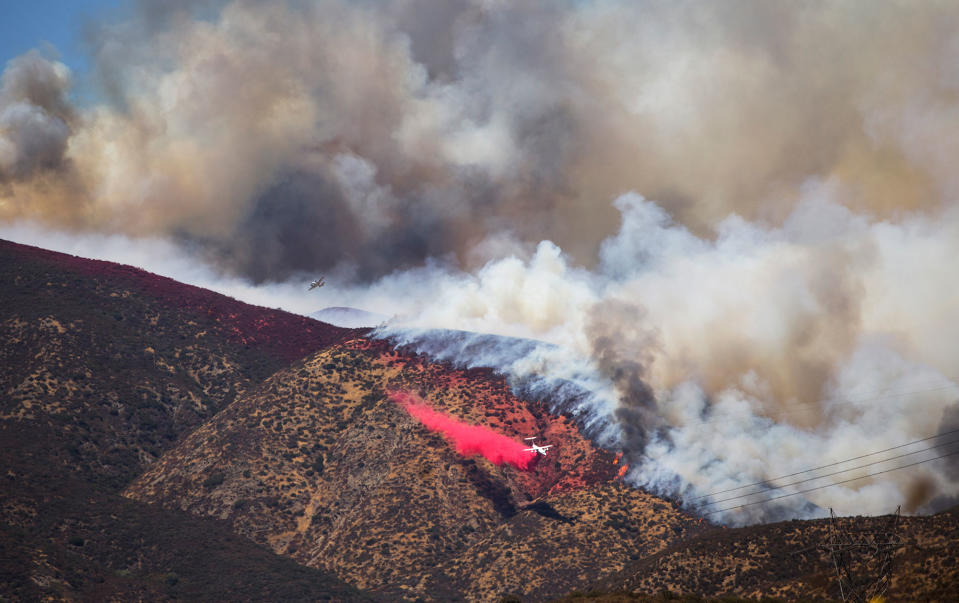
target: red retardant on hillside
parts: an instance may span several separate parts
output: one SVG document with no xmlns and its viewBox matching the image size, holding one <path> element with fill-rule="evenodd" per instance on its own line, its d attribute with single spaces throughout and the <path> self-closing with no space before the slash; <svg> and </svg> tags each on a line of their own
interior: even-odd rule
<svg viewBox="0 0 959 603">
<path fill-rule="evenodd" d="M 465 456 L 480 454 L 496 465 L 508 464 L 518 469 L 526 471 L 530 470 L 536 465 L 537 453 L 526 450 L 524 445 L 481 425 L 471 425 L 432 409 L 426 403 L 416 396 L 405 392 L 391 392 L 389 397 L 430 430 L 441 433 L 453 443 L 458 454 Z"/>
</svg>

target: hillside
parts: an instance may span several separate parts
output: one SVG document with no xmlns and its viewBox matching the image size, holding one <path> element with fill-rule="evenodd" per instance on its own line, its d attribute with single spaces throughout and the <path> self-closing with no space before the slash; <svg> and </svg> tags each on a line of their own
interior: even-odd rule
<svg viewBox="0 0 959 603">
<path fill-rule="evenodd" d="M 444 598 L 462 596 L 483 601 L 509 591 L 542 598 L 564 592 L 587 580 L 621 569 L 632 551 L 657 551 L 689 530 L 695 522 L 670 505 L 616 483 L 615 457 L 584 440 L 569 417 L 551 416 L 542 405 L 514 398 L 503 380 L 485 371 L 460 371 L 391 350 L 386 344 L 356 339 L 317 353 L 242 396 L 158 462 L 126 490 L 127 496 L 230 521 L 236 531 L 304 564 L 329 570 L 358 586 L 386 593 Z M 472 423 L 482 423 L 516 439 L 534 432 L 555 445 L 556 454 L 544 457 L 531 473 L 493 465 L 483 458 L 460 458 L 440 435 L 432 434 L 388 399 L 386 391 L 393 388 L 416 392 L 440 409 Z M 587 558 L 579 553 L 586 547 L 597 547 Z"/>
<path fill-rule="evenodd" d="M 177 441 L 230 402 L 237 395 L 295 359 L 356 333 L 281 311 L 254 307 L 218 294 L 129 267 L 41 250 L 0 240 L 0 308 L 0 363 L 4 368 L 0 375 L 0 435 L 16 440 L 17 454 L 5 459 L 7 466 L 43 471 L 65 470 L 119 489 Z"/>
<path fill-rule="evenodd" d="M 216 592 L 232 592 L 227 578 L 203 580 L 203 567 L 224 576 L 255 570 L 246 596 L 284 592 L 281 582 L 314 584 L 304 591 L 318 596 L 356 592 L 330 576 L 289 563 L 210 522 L 162 511 L 123 499 L 115 494 L 172 446 L 240 394 L 295 358 L 355 334 L 277 310 L 251 307 L 226 297 L 125 266 L 89 260 L 0 241 L 0 445 L 3 479 L 0 489 L 0 526 L 3 548 L 0 558 L 0 595 L 31 600 L 43 597 L 126 598 L 135 594 L 157 598 Z M 160 574 L 177 574 L 176 584 L 167 589 Z M 199 562 L 195 558 L 203 550 L 214 551 Z"/>
<path fill-rule="evenodd" d="M 306 600 L 366 601 L 372 598 L 327 573 L 296 564 L 231 532 L 228 525 L 135 502 L 77 480 L 59 479 L 24 483 L 23 476 L 15 480 L 3 478 L 0 499 L 0 601 L 74 600 L 99 601 L 229 600 L 248 601 Z"/>
<path fill-rule="evenodd" d="M 832 563 L 821 547 L 828 542 L 829 520 L 783 522 L 732 529 L 711 528 L 644 558 L 630 562 L 623 570 L 594 584 L 589 601 L 622 601 L 643 600 L 652 593 L 668 592 L 685 596 L 741 597 L 753 600 L 771 597 L 781 600 L 838 600 L 839 594 Z M 886 598 L 892 601 L 954 601 L 959 590 L 959 563 L 956 546 L 959 541 L 959 511 L 958 507 L 929 517 L 901 517 L 898 533 L 903 546 L 893 558 L 892 582 Z M 846 517 L 837 519 L 841 528 L 863 533 L 875 530 L 889 521 L 888 517 Z M 868 547 L 862 556 L 851 557 L 855 574 L 859 576 L 876 575 L 876 563 L 862 563 L 869 558 Z M 563 601 L 584 600 L 575 596 Z"/>
</svg>

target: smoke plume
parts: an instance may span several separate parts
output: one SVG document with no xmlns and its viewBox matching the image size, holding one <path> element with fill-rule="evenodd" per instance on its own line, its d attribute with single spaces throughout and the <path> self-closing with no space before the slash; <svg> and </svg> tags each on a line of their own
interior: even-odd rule
<svg viewBox="0 0 959 603">
<path fill-rule="evenodd" d="M 500 368 L 520 390 L 573 414 L 597 442 L 624 453 L 628 483 L 700 505 L 710 494 L 947 432 L 959 411 L 959 383 L 953 342 L 959 338 L 959 172 L 953 166 L 959 151 L 959 5 L 952 3 L 673 1 L 399 0 L 140 1 L 129 16 L 89 28 L 101 102 L 79 108 L 70 104 L 71 75 L 63 64 L 35 52 L 8 61 L 0 83 L 0 236 L 102 257 L 109 247 L 120 261 L 141 256 L 146 267 L 268 305 L 282 304 L 305 313 L 325 306 L 354 306 L 395 318 L 380 334 L 450 361 Z M 818 515 L 831 506 L 839 512 L 886 513 L 900 503 L 921 512 L 959 496 L 959 478 L 950 458 L 712 516 L 732 523 Z M 305 302 L 294 293 L 319 272 L 329 284 Z"/>
<path fill-rule="evenodd" d="M 935 220 L 916 213 L 897 224 L 865 218 L 837 203 L 842 192 L 829 183 L 808 183 L 799 204 L 780 227 L 763 226 L 734 216 L 719 225 L 716 239 L 701 238 L 673 220 L 660 206 L 631 193 L 615 201 L 623 214 L 620 230 L 603 243 L 597 270 L 577 269 L 555 244 L 543 243 L 531 255 L 492 261 L 472 276 L 434 275 L 418 313 L 398 318 L 380 334 L 419 351 L 467 366 L 494 366 L 513 377 L 514 386 L 577 415 L 592 437 L 605 446 L 624 451 L 630 467 L 628 482 L 698 504 L 705 513 L 765 499 L 760 494 L 728 505 L 709 505 L 704 495 L 800 471 L 935 435 L 955 411 L 959 394 L 951 349 L 941 344 L 952 332 L 957 283 L 946 276 L 952 255 L 959 252 L 955 216 L 950 210 Z M 893 503 L 923 508 L 917 501 L 957 495 L 959 484 L 943 460 L 873 478 L 712 516 L 732 522 L 817 515 L 830 506 L 882 514 Z M 369 300 L 386 299 L 388 289 L 409 287 L 392 278 L 368 291 Z M 811 484 L 817 486 L 897 466 L 891 462 Z M 436 328 L 457 329 L 527 338 L 499 340 Z M 942 453 L 935 450 L 911 460 L 930 459 Z M 922 482 L 924 496 L 917 498 L 915 484 Z"/>
<path fill-rule="evenodd" d="M 468 424 L 448 416 L 431 408 L 414 395 L 402 392 L 391 392 L 389 397 L 430 430 L 440 433 L 450 441 L 461 456 L 481 455 L 496 465 L 508 464 L 518 469 L 526 471 L 532 469 L 538 457 L 536 453 L 528 451 L 524 445 L 483 426 Z"/>
<path fill-rule="evenodd" d="M 0 187 L 6 182 L 30 180 L 41 175 L 65 170 L 67 144 L 72 132 L 70 124 L 75 121 L 75 114 L 65 95 L 70 85 L 69 70 L 61 63 L 49 60 L 34 51 L 11 60 L 0 78 Z M 0 188 L 0 199 L 7 197 Z M 43 211 L 42 206 L 30 209 Z"/>
<path fill-rule="evenodd" d="M 527 245 L 550 239 L 580 264 L 591 265 L 618 218 L 609 200 L 629 190 L 641 191 L 697 234 L 708 233 L 732 212 L 746 219 L 779 222 L 793 209 L 802 183 L 811 177 L 844 183 L 847 207 L 875 217 L 897 219 L 903 211 L 936 210 L 955 199 L 959 186 L 950 158 L 957 155 L 956 137 L 940 136 L 959 121 L 953 98 L 959 79 L 955 72 L 959 10 L 949 3 L 926 3 L 919 7 L 854 1 L 759 7 L 747 2 L 495 2 L 460 0 L 442 6 L 422 0 L 233 2 L 140 2 L 132 18 L 91 27 L 88 35 L 104 102 L 80 109 L 68 105 L 69 74 L 62 64 L 30 54 L 7 63 L 0 100 L 0 170 L 16 184 L 2 193 L 1 218 L 32 218 L 56 227 L 168 237 L 202 250 L 207 260 L 259 282 L 281 280 L 296 272 L 348 267 L 364 281 L 435 258 L 473 268 L 485 261 L 481 242 L 506 236 Z"/>
</svg>

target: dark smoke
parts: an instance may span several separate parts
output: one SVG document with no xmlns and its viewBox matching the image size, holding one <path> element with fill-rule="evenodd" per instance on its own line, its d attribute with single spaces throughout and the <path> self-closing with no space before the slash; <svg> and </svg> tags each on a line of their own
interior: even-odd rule
<svg viewBox="0 0 959 603">
<path fill-rule="evenodd" d="M 68 69 L 62 64 L 44 57 L 39 52 L 33 51 L 9 61 L 0 81 L 0 184 L 9 179 L 27 180 L 38 172 L 58 170 L 64 167 L 67 144 L 72 131 L 71 124 L 77 119 L 67 97 L 70 81 Z"/>
<path fill-rule="evenodd" d="M 926 476 L 922 476 L 914 480 L 907 490 L 906 497 L 903 510 L 909 513 L 913 513 L 930 501 L 930 500 L 936 493 L 938 489 L 934 480 L 930 477 Z"/>
<path fill-rule="evenodd" d="M 655 393 L 644 379 L 647 366 L 653 362 L 653 353 L 658 345 L 656 334 L 650 331 L 643 320 L 644 309 L 640 306 L 619 300 L 607 300 L 597 304 L 590 311 L 585 333 L 591 345 L 591 356 L 594 360 L 600 373 L 616 387 L 620 406 L 614 411 L 617 422 L 622 426 L 621 437 L 623 449 L 637 455 L 645 449 L 649 433 L 661 425 L 656 409 Z M 634 463 L 637 459 L 633 456 L 626 461 Z"/>
</svg>

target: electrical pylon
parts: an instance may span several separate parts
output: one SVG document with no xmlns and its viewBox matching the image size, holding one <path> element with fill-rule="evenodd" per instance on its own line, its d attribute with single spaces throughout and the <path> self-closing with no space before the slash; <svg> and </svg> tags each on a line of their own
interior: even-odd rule
<svg viewBox="0 0 959 603">
<path fill-rule="evenodd" d="M 897 533 L 900 517 L 900 506 L 896 512 L 880 525 L 878 529 L 855 529 L 852 521 L 841 522 L 830 507 L 829 542 L 823 547 L 830 553 L 839 583 L 842 600 L 855 603 L 868 603 L 884 595 L 891 583 L 893 560 L 896 551 L 903 545 Z"/>
</svg>

